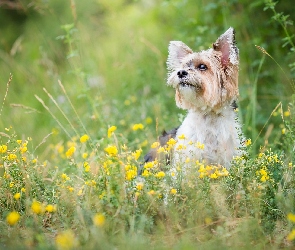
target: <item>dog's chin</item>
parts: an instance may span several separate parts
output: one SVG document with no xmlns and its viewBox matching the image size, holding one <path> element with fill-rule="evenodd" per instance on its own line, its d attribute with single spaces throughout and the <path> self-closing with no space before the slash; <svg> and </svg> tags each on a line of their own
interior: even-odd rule
<svg viewBox="0 0 295 250">
<path fill-rule="evenodd" d="M 201 90 L 201 86 L 195 83 L 193 83 L 186 81 L 179 81 L 178 86 L 178 88 L 183 89 L 190 89 L 195 91 L 198 92 Z"/>
<path fill-rule="evenodd" d="M 194 85 L 188 82 L 184 81 L 180 81 L 179 84 L 180 87 L 187 88 L 194 88 L 197 86 L 195 85 Z"/>
</svg>

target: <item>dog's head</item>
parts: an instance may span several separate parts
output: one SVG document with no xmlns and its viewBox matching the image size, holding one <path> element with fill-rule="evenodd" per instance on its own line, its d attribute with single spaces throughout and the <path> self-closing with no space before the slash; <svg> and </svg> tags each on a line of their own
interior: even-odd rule
<svg viewBox="0 0 295 250">
<path fill-rule="evenodd" d="M 194 52 L 186 45 L 179 41 L 172 41 L 169 45 L 169 54 L 167 62 L 168 69 L 169 70 L 167 84 L 173 86 L 176 90 L 176 100 L 177 106 L 184 109 L 195 110 L 213 111 L 217 113 L 221 112 L 222 108 L 232 103 L 238 97 L 238 75 L 239 53 L 237 46 L 236 48 L 234 29 L 230 27 L 226 32 L 219 37 L 210 49 L 198 52 Z"/>
</svg>

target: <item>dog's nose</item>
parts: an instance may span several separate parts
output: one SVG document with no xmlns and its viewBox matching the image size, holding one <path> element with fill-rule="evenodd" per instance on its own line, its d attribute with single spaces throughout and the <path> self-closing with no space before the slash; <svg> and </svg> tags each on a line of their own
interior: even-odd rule
<svg viewBox="0 0 295 250">
<path fill-rule="evenodd" d="M 186 77 L 184 76 L 188 75 L 188 72 L 184 70 L 181 70 L 177 72 L 178 77 L 181 78 Z"/>
</svg>

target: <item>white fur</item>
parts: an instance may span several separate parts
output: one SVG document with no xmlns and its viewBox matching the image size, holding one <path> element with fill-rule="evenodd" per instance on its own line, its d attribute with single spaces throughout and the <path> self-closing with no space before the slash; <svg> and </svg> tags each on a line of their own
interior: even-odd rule
<svg viewBox="0 0 295 250">
<path fill-rule="evenodd" d="M 192 160 L 198 160 L 200 161 L 205 160 L 207 164 L 219 164 L 227 168 L 230 168 L 230 163 L 233 157 L 240 154 L 239 149 L 241 145 L 239 138 L 240 126 L 237 120 L 234 110 L 230 107 L 224 109 L 217 115 L 214 113 L 201 113 L 203 112 L 190 111 L 178 130 L 176 135 L 177 143 L 175 146 L 174 157 L 174 163 L 183 162 L 188 158 Z M 199 143 L 204 145 L 204 149 L 199 149 L 196 144 Z M 179 150 L 175 150 L 179 147 L 179 143 L 183 145 L 185 149 Z M 180 139 L 177 137 L 184 135 L 186 139 Z"/>
</svg>

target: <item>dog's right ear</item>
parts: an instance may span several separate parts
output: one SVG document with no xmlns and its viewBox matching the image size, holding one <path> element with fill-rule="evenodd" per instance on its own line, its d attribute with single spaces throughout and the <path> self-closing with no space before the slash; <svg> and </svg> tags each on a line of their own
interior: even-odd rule
<svg viewBox="0 0 295 250">
<path fill-rule="evenodd" d="M 168 52 L 167 66 L 169 71 L 172 71 L 178 68 L 181 63 L 182 59 L 188 55 L 189 54 L 193 53 L 193 52 L 187 45 L 180 41 L 171 41 L 169 45 Z"/>
</svg>

